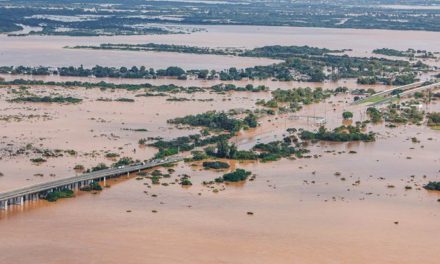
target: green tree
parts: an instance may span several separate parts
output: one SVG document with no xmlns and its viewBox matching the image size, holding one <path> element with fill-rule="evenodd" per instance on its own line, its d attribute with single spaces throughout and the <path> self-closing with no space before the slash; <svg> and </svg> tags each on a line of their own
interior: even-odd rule
<svg viewBox="0 0 440 264">
<path fill-rule="evenodd" d="M 353 117 L 353 113 L 348 111 L 344 111 L 346 112 L 343 112 L 342 117 L 343 115 L 343 119 L 347 120 L 348 119 L 352 119 Z"/>
<path fill-rule="evenodd" d="M 222 140 L 217 143 L 217 151 L 216 156 L 221 158 L 225 158 L 229 156 L 229 145 L 227 141 L 226 140 Z"/>
<path fill-rule="evenodd" d="M 244 121 L 249 127 L 253 128 L 257 127 L 258 124 L 256 116 L 252 113 L 249 114 L 249 115 L 245 117 Z"/>
<path fill-rule="evenodd" d="M 237 155 L 237 147 L 233 142 L 229 148 L 229 158 L 231 159 L 235 159 L 235 158 Z"/>
</svg>

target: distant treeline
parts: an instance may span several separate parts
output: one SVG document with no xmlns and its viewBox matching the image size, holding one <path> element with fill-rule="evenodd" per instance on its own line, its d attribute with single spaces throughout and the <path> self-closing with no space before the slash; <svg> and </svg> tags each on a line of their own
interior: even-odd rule
<svg viewBox="0 0 440 264">
<path fill-rule="evenodd" d="M 96 66 L 91 68 L 77 67 L 62 67 L 54 68 L 44 67 L 6 66 L 0 67 L 0 73 L 19 74 L 46 75 L 54 74 L 62 76 L 97 77 L 152 79 L 163 77 L 172 77 L 184 80 L 190 78 L 204 79 L 208 80 L 217 79 L 223 80 L 262 79 L 275 79 L 281 81 L 300 81 L 321 82 L 325 80 L 336 80 L 344 78 L 358 78 L 359 83 L 373 84 L 380 82 L 390 84 L 411 83 L 415 78 L 407 78 L 420 72 L 429 70 L 429 66 L 421 62 L 413 63 L 406 61 L 381 58 L 360 58 L 332 54 L 343 52 L 339 50 L 333 50 L 303 46 L 268 46 L 241 52 L 238 56 L 262 57 L 283 60 L 282 62 L 266 66 L 256 66 L 243 69 L 231 68 L 219 71 L 203 69 L 193 70 L 185 70 L 179 67 L 173 66 L 163 69 L 156 70 L 152 68 L 134 66 L 130 68 L 124 67 L 112 67 Z M 192 49 L 191 47 L 181 46 L 157 45 L 162 49 Z M 395 81 L 400 76 L 405 78 Z"/>
<path fill-rule="evenodd" d="M 0 85 L 37 85 L 52 86 L 75 87 L 91 88 L 112 89 L 120 89 L 136 91 L 137 90 L 146 89 L 150 92 L 159 92 L 155 94 L 149 93 L 136 95 L 139 96 L 166 96 L 162 93 L 177 93 L 181 92 L 186 93 L 202 92 L 210 90 L 214 92 L 221 93 L 234 91 L 237 92 L 262 92 L 269 91 L 268 87 L 263 85 L 255 86 L 249 84 L 244 87 L 237 86 L 233 84 L 220 84 L 209 87 L 189 87 L 177 86 L 172 84 L 155 86 L 149 83 L 139 84 L 117 84 L 105 82 L 103 81 L 94 83 L 88 82 L 74 81 L 58 82 L 52 81 L 32 80 L 16 79 L 11 81 L 0 81 Z"/>
</svg>

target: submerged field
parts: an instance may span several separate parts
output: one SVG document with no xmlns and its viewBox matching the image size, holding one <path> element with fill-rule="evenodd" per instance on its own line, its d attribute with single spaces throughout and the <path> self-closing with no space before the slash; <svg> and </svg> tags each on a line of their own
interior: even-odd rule
<svg viewBox="0 0 440 264">
<path fill-rule="evenodd" d="M 427 183 L 440 181 L 440 133 L 436 115 L 440 110 L 438 90 L 399 100 L 400 108 L 386 106 L 374 112 L 364 104 L 351 104 L 359 92 L 371 88 L 377 92 L 391 88 L 384 84 L 360 85 L 352 77 L 336 81 L 312 82 L 265 80 L 179 80 L 175 78 L 127 79 L 62 76 L 53 75 L 41 76 L 1 74 L 5 82 L 19 79 L 63 82 L 76 81 L 95 83 L 86 85 L 6 84 L 0 86 L 0 192 L 80 174 L 103 162 L 107 166 L 119 164 L 124 157 L 142 161 L 152 158 L 160 151 L 153 144 L 161 141 L 162 154 L 176 151 L 173 140 L 195 134 L 207 137 L 223 134 L 231 135 L 228 141 L 253 160 L 240 160 L 236 157 L 205 157 L 207 145 L 178 153 L 195 159 L 180 162 L 170 167 L 161 167 L 110 180 L 102 189 L 59 194 L 72 198 L 52 202 L 40 200 L 0 211 L 0 263 L 134 263 L 437 263 L 438 233 L 440 229 L 440 192 L 423 189 Z M 42 65 L 51 66 L 87 63 L 93 66 L 97 57 L 103 64 L 168 66 L 172 61 L 188 70 L 194 66 L 220 70 L 232 66 L 243 67 L 273 63 L 268 59 L 245 59 L 222 56 L 161 54 L 111 51 L 116 57 L 106 57 L 99 51 L 61 49 L 69 41 L 62 38 L 46 47 L 48 39 L 36 36 L 22 39 L 8 39 L 0 45 L 1 57 L 11 64 Z M 174 43 L 180 39 L 188 45 L 203 39 L 203 46 L 251 47 L 276 43 L 317 44 L 331 35 L 335 38 L 325 44 L 332 48 L 353 48 L 350 54 L 369 56 L 372 49 L 384 46 L 403 49 L 404 42 L 392 41 L 392 35 L 368 31 L 345 31 L 336 36 L 323 29 L 306 29 L 278 28 L 272 33 L 265 27 L 243 34 L 249 27 L 214 27 L 212 32 L 181 36 L 169 35 L 150 37 L 166 43 Z M 421 38 L 410 39 L 400 31 L 393 35 L 434 50 L 433 33 L 419 32 Z M 246 180 L 237 182 L 224 181 L 224 175 L 240 168 L 250 172 Z M 209 111 L 226 112 L 228 117 L 220 116 L 223 122 L 198 115 Z M 379 44 L 366 41 L 345 40 L 343 36 L 364 32 L 364 40 L 377 39 Z M 266 143 L 281 141 L 296 149 L 274 150 Z M 72 39 L 75 44 L 95 44 L 109 39 Z M 119 37 L 122 43 L 139 43 L 144 37 Z M 42 51 L 39 55 L 31 50 L 33 37 Z M 433 70 L 419 76 L 423 81 L 439 71 Z M 7 59 L 25 49 L 28 56 Z M 194 149 L 204 152 L 200 161 L 194 158 Z M 383 97 L 370 97 L 365 102 L 374 103 Z M 431 58 L 423 61 L 435 66 L 439 62 Z M 314 140 L 302 140 L 303 130 Z M 55 57 L 67 58 L 77 56 L 72 63 Z M 340 135 L 359 128 L 349 137 Z M 274 152 L 261 156 L 262 149 Z M 300 39 L 293 38 L 291 32 L 301 35 Z M 147 82 L 152 86 L 139 88 Z M 237 86 L 217 86 L 223 83 Z M 107 88 L 118 83 L 118 88 Z M 207 165 L 204 161 L 217 161 Z"/>
<path fill-rule="evenodd" d="M 158 263 L 182 262 L 182 255 L 185 263 L 204 262 L 269 262 L 366 262 L 409 263 L 422 260 L 426 263 L 434 263 L 436 239 L 434 233 L 440 228 L 437 214 L 439 194 L 426 191 L 420 187 L 427 182 L 439 179 L 439 159 L 436 152 L 440 145 L 438 132 L 425 127 L 409 126 L 388 129 L 382 125 L 372 125 L 367 128 L 380 133 L 375 143 L 319 143 L 309 147 L 316 158 L 268 162 L 232 162 L 230 170 L 239 167 L 256 173 L 256 179 L 245 183 L 216 185 L 217 192 L 201 183 L 218 177 L 222 172 L 204 170 L 199 162 L 179 163 L 171 177 L 161 180 L 162 185 L 151 185 L 148 179 L 121 178 L 111 182 L 111 187 L 98 194 L 77 194 L 77 198 L 50 204 L 44 201 L 35 202 L 8 212 L 1 212 L 0 230 L 8 240 L 2 247 L 5 253 L 0 257 L 3 262 L 26 263 L 43 261 L 41 253 L 50 246 L 54 251 L 49 262 L 84 263 L 91 259 L 115 263 L 137 263 L 143 259 Z M 80 103 L 73 104 L 14 102 L 7 101 L 17 96 L 7 87 L 1 88 L 2 114 L 2 135 L 1 186 L 3 190 L 75 174 L 73 167 L 78 163 L 90 168 L 100 162 L 111 163 L 105 154 L 112 153 L 142 159 L 152 157 L 157 150 L 150 147 L 140 147 L 137 142 L 141 138 L 160 136 L 169 139 L 195 132 L 177 129 L 165 121 L 171 118 L 213 110 L 228 110 L 238 107 L 254 110 L 257 99 L 270 99 L 270 92 L 249 92 L 176 94 L 195 101 L 172 102 L 160 97 L 135 97 L 137 91 L 44 87 L 28 87 L 28 93 L 83 99 Z M 363 109 L 345 103 L 353 99 L 351 95 L 340 95 L 318 104 L 308 106 L 296 113 L 263 118 L 258 128 L 242 132 L 233 140 L 242 149 L 248 149 L 256 142 L 269 142 L 281 137 L 289 127 L 316 129 L 317 125 L 312 121 L 294 116 L 325 115 L 331 128 L 343 123 L 342 110 L 352 109 L 356 120 L 363 118 Z M 42 149 L 74 150 L 77 154 L 48 158 L 43 164 L 33 164 L 30 160 L 35 154 L 5 154 L 9 150 L 30 144 Z M 190 175 L 193 186 L 183 188 L 174 182 L 183 174 Z M 117 102 L 117 98 L 133 98 L 135 102 Z M 17 258 L 18 251 L 29 250 L 25 256 Z M 20 237 L 31 235 L 33 239 L 23 242 Z M 410 137 L 417 137 L 421 143 L 412 143 Z M 67 229 L 78 229 L 66 237 Z M 73 258 L 80 253 L 84 261 Z M 112 240 L 117 233 L 118 243 Z M 433 110 L 438 109 L 438 104 L 433 104 Z"/>
</svg>

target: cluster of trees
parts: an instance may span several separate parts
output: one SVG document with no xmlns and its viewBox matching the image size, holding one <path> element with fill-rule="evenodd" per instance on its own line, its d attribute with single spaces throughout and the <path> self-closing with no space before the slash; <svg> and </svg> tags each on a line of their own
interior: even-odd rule
<svg viewBox="0 0 440 264">
<path fill-rule="evenodd" d="M 22 66 L 12 67 L 4 66 L 0 67 L 0 73 L 20 74 L 31 75 L 48 75 L 53 74 L 63 76 L 88 77 L 93 76 L 100 78 L 108 77 L 117 78 L 137 78 L 152 79 L 160 76 L 171 77 L 185 77 L 186 71 L 179 67 L 173 66 L 163 69 L 158 69 L 157 71 L 152 68 L 147 69 L 145 66 L 138 67 L 134 66 L 130 68 L 124 67 L 117 68 L 115 67 L 96 66 L 90 69 L 84 68 L 82 65 L 78 67 L 71 66 L 67 67 L 60 67 L 55 70 L 49 69 L 51 68 L 41 66 L 37 67 L 28 67 Z"/>
<path fill-rule="evenodd" d="M 290 111 L 295 112 L 301 109 L 303 105 L 308 105 L 313 103 L 317 103 L 331 96 L 332 91 L 324 90 L 320 87 L 313 89 L 309 87 L 305 88 L 297 88 L 286 90 L 278 89 L 272 92 L 272 99 L 268 101 L 262 100 L 257 101 L 257 105 L 262 105 L 266 107 L 273 108 L 278 108 L 287 104 Z"/>
<path fill-rule="evenodd" d="M 43 66 L 38 67 L 34 67 L 18 66 L 17 67 L 11 66 L 1 66 L 0 69 L 0 73 L 7 74 L 14 74 L 37 75 L 50 75 L 50 71 L 48 67 L 41 67 Z"/>
<path fill-rule="evenodd" d="M 252 113 L 249 114 L 242 120 L 237 119 L 229 117 L 226 113 L 222 112 L 211 111 L 205 113 L 194 115 L 185 116 L 185 117 L 168 120 L 168 123 L 175 124 L 181 124 L 193 126 L 200 126 L 205 127 L 211 129 L 218 129 L 225 130 L 231 132 L 236 132 L 245 127 L 255 128 L 258 124 L 256 116 Z"/>
<path fill-rule="evenodd" d="M 81 187 L 80 190 L 83 191 L 89 192 L 92 191 L 102 191 L 102 189 L 101 185 L 97 182 L 93 182 L 88 185 Z"/>
<path fill-rule="evenodd" d="M 47 193 L 45 199 L 50 202 L 54 202 L 58 200 L 59 199 L 67 198 L 71 198 L 74 197 L 74 193 L 72 190 L 66 189 L 62 189 L 60 190 L 54 191 Z"/>
<path fill-rule="evenodd" d="M 135 162 L 132 158 L 128 157 L 123 157 L 111 165 L 111 167 L 116 168 L 120 166 L 124 166 L 129 165 Z M 86 173 L 94 172 L 102 170 L 109 169 L 109 167 L 104 163 L 100 163 L 94 167 L 91 168 L 86 170 Z M 112 157 L 116 157 L 120 155 L 114 153 L 108 156 Z"/>
<path fill-rule="evenodd" d="M 388 106 L 388 108 L 384 111 L 383 116 L 385 121 L 390 123 L 405 124 L 409 122 L 414 124 L 418 124 L 422 122 L 424 118 L 424 112 L 420 111 L 415 107 L 410 105 L 409 106 L 396 104 L 392 104 Z"/>
<path fill-rule="evenodd" d="M 114 50 L 137 51 L 145 51 L 168 52 L 184 53 L 199 54 L 222 55 L 234 55 L 243 51 L 236 49 L 223 49 L 203 47 L 188 46 L 184 45 L 160 44 L 153 43 L 141 44 L 117 44 L 105 43 L 98 46 L 75 46 L 71 48 L 76 49 L 84 49 L 107 50 Z"/>
<path fill-rule="evenodd" d="M 320 102 L 322 100 L 327 98 L 331 96 L 331 91 L 325 91 L 320 87 L 313 89 L 309 87 L 304 88 L 297 88 L 286 90 L 278 89 L 272 92 L 273 99 L 278 102 L 285 103 L 301 103 L 307 105 Z"/>
<path fill-rule="evenodd" d="M 166 93 L 187 93 L 189 94 L 199 92 L 204 92 L 207 90 L 204 88 L 191 86 L 189 87 L 177 86 L 173 84 L 155 86 L 151 84 L 147 83 L 141 84 L 117 84 L 105 82 L 103 81 L 95 83 L 76 81 L 57 82 L 51 81 L 46 82 L 38 80 L 32 80 L 17 79 L 10 81 L 0 81 L 0 85 L 37 85 L 52 86 L 75 87 L 91 88 L 112 89 L 122 89 L 131 91 L 135 91 L 143 89 L 150 91 L 144 94 L 139 94 L 135 97 L 150 96 L 166 96 L 165 92 Z M 151 93 L 156 92 L 158 93 Z"/>
<path fill-rule="evenodd" d="M 202 164 L 204 168 L 213 169 L 226 169 L 230 167 L 230 165 L 228 163 L 219 161 L 205 161 L 207 162 L 203 162 L 203 164 Z"/>
<path fill-rule="evenodd" d="M 94 76 L 99 78 L 103 77 L 124 78 L 144 78 L 148 79 L 157 77 L 157 76 L 180 77 L 186 74 L 186 71 L 179 67 L 172 66 L 165 69 L 160 69 L 156 71 L 152 68 L 148 69 L 144 66 L 139 67 L 135 66 L 130 68 L 124 67 L 117 68 L 113 67 L 104 67 L 98 65 L 90 69 L 86 69 L 82 66 L 78 67 L 69 66 L 71 67 L 64 67 L 58 68 L 59 75 L 64 76 L 83 76 L 81 77 Z"/>
<path fill-rule="evenodd" d="M 66 97 L 60 96 L 54 97 L 46 96 L 42 97 L 36 96 L 29 96 L 25 97 L 19 97 L 9 100 L 11 102 L 23 102 L 42 103 L 78 103 L 82 101 L 82 99 L 71 97 Z"/>
<path fill-rule="evenodd" d="M 431 126 L 440 126 L 440 113 L 438 112 L 436 113 L 428 113 L 427 115 L 428 121 L 428 125 Z"/>
<path fill-rule="evenodd" d="M 358 84 L 369 85 L 373 85 L 378 83 L 380 79 L 375 76 L 368 76 L 366 77 L 359 77 L 357 78 L 357 82 Z"/>
<path fill-rule="evenodd" d="M 430 182 L 423 187 L 427 190 L 440 191 L 440 182 Z"/>
<path fill-rule="evenodd" d="M 87 168 L 86 173 L 99 171 L 102 170 L 109 169 L 109 168 L 106 164 L 102 163 L 100 163 L 94 167 L 90 168 L 92 169 L 88 169 Z"/>
<path fill-rule="evenodd" d="M 299 158 L 304 153 L 309 152 L 305 149 L 301 149 L 293 147 L 288 137 L 284 141 L 276 141 L 265 144 L 263 143 L 256 144 L 253 149 L 259 152 L 258 158 L 264 162 L 271 161 L 275 161 L 280 159 L 284 157 L 289 157 L 296 154 Z"/>
<path fill-rule="evenodd" d="M 289 157 L 295 155 L 298 157 L 302 157 L 303 154 L 308 152 L 308 150 L 301 148 L 292 146 L 290 138 L 287 138 L 283 141 L 276 141 L 268 143 L 260 143 L 256 145 L 250 150 L 238 150 L 235 144 L 231 144 L 225 140 L 219 141 L 215 147 L 209 147 L 205 148 L 205 152 L 206 156 L 231 159 L 238 160 L 260 160 L 264 162 L 271 161 L 275 161 L 280 159 L 284 157 Z"/>
<path fill-rule="evenodd" d="M 385 48 L 380 48 L 382 49 L 377 49 L 373 50 L 373 53 L 377 54 L 388 55 L 386 56 L 404 57 L 408 57 L 412 58 L 416 57 L 421 58 L 435 58 L 434 54 L 431 52 L 425 50 L 421 50 L 409 49 L 405 51 L 402 51 L 393 49 Z"/>
<path fill-rule="evenodd" d="M 129 157 L 123 157 L 121 158 L 116 162 L 112 164 L 112 167 L 116 168 L 120 166 L 126 166 L 131 164 L 134 163 L 133 159 Z"/>
<path fill-rule="evenodd" d="M 218 178 L 215 179 L 215 182 L 236 182 L 245 181 L 252 173 L 252 172 L 244 170 L 245 169 L 237 169 L 233 172 L 229 173 L 223 175 L 222 177 Z"/>
<path fill-rule="evenodd" d="M 415 82 L 419 80 L 415 74 L 411 72 L 410 73 L 402 74 L 395 76 L 395 77 L 391 82 L 392 85 L 394 85 L 398 86 L 410 84 Z"/>
<path fill-rule="evenodd" d="M 283 59 L 292 57 L 296 55 L 308 55 L 321 56 L 325 54 L 330 53 L 343 52 L 340 50 L 330 50 L 325 48 L 321 48 L 305 46 L 285 46 L 276 45 L 272 46 L 266 46 L 245 51 L 240 56 L 253 57 L 263 57 Z"/>
<path fill-rule="evenodd" d="M 414 72 L 410 71 L 405 73 L 394 76 L 387 77 L 383 76 L 374 76 L 358 77 L 357 82 L 357 83 L 367 85 L 372 85 L 380 83 L 388 85 L 405 85 L 413 83 L 419 80 Z"/>
<path fill-rule="evenodd" d="M 223 158 L 234 159 L 238 151 L 238 150 L 235 144 L 231 144 L 226 140 L 220 140 L 220 141 L 216 143 L 216 147 L 209 147 L 205 148 L 205 153 L 209 156 L 220 158 Z"/>
<path fill-rule="evenodd" d="M 226 141 L 231 138 L 232 138 L 233 134 L 222 134 L 204 138 L 200 135 L 192 135 L 183 137 L 179 137 L 175 139 L 168 141 L 163 140 L 159 140 L 154 143 L 150 145 L 159 149 L 159 151 L 156 155 L 157 158 L 160 158 L 168 156 L 174 155 L 181 151 L 188 151 L 192 150 L 197 147 L 201 147 L 212 144 L 217 144 L 215 143 Z"/>
<path fill-rule="evenodd" d="M 374 48 L 373 53 L 378 54 L 390 56 L 403 57 L 407 57 L 409 53 L 393 49 L 387 48 L 382 48 L 380 49 L 375 49 Z"/>
<path fill-rule="evenodd" d="M 211 89 L 216 92 L 220 93 L 222 92 L 237 91 L 241 92 L 242 91 L 253 92 L 257 92 L 268 91 L 269 89 L 269 87 L 262 85 L 255 87 L 251 84 L 249 84 L 244 87 L 238 87 L 233 84 L 220 84 L 218 85 L 212 86 Z"/>
<path fill-rule="evenodd" d="M 368 142 L 375 141 L 375 134 L 372 132 L 366 133 L 362 133 L 359 126 L 343 126 L 336 128 L 332 131 L 328 131 L 324 126 L 321 126 L 317 132 L 313 132 L 304 130 L 300 133 L 300 138 L 304 140 L 317 140 L 338 142 L 361 141 Z"/>
<path fill-rule="evenodd" d="M 382 121 L 383 116 L 382 114 L 379 110 L 374 107 L 368 107 L 366 112 L 370 119 L 372 123 L 380 123 L 378 122 Z"/>
<path fill-rule="evenodd" d="M 16 79 L 11 81 L 0 81 L 0 85 L 29 85 L 36 86 L 34 85 L 53 86 L 74 87 L 93 88 L 97 87 L 105 89 L 118 89 L 131 90 L 135 91 L 136 90 L 152 88 L 154 86 L 148 83 L 142 84 L 118 84 L 110 83 L 102 81 L 95 83 L 76 81 L 57 82 L 53 81 L 31 80 L 20 79 Z"/>
<path fill-rule="evenodd" d="M 328 53 L 336 53 L 343 52 L 343 50 L 332 50 L 324 48 L 311 47 L 307 46 L 282 46 L 278 45 L 261 47 L 250 50 L 244 50 L 232 48 L 225 49 L 223 48 L 217 48 L 201 47 L 181 45 L 163 44 L 150 43 L 144 44 L 117 44 L 105 43 L 98 46 L 74 46 L 73 49 L 118 50 L 143 51 L 171 52 L 182 53 L 202 54 L 219 55 L 234 55 L 246 57 L 263 57 L 279 59 L 283 59 L 298 55 L 308 55 L 321 56 Z"/>
<path fill-rule="evenodd" d="M 353 118 L 353 113 L 349 111 L 344 111 L 342 114 L 342 116 L 344 120 L 348 120 Z"/>
<path fill-rule="evenodd" d="M 143 66 L 139 67 L 134 66 L 130 68 L 124 67 L 119 68 L 98 66 L 88 69 L 81 67 L 62 67 L 52 72 L 64 76 L 86 76 L 128 78 L 143 78 L 147 79 L 165 76 L 186 79 L 191 73 L 201 79 L 209 79 L 220 78 L 220 80 L 240 80 L 244 78 L 255 79 L 266 79 L 271 78 L 283 81 L 300 80 L 304 81 L 321 82 L 327 79 L 336 80 L 342 78 L 358 78 L 358 83 L 371 84 L 382 82 L 398 85 L 408 83 L 415 79 L 415 72 L 428 69 L 428 66 L 420 62 L 413 64 L 407 61 L 395 60 L 380 58 L 360 58 L 330 54 L 341 51 L 302 46 L 266 46 L 245 51 L 230 51 L 234 55 L 271 58 L 284 60 L 282 62 L 265 66 L 258 66 L 240 69 L 234 67 L 220 71 L 202 69 L 187 71 L 175 66 L 157 70 Z M 150 48 L 178 52 L 183 50 L 187 52 L 218 53 L 222 53 L 227 51 L 207 48 L 154 44 L 137 44 L 153 46 Z M 0 67 L 0 73 L 47 75 L 53 73 L 46 67 L 20 67 Z M 128 47 L 132 44 L 118 44 L 116 48 L 120 50 L 120 45 Z M 110 45 L 104 48 L 109 49 L 114 46 Z M 324 72 L 328 70 L 332 73 Z M 396 77 L 386 77 L 396 75 Z"/>
</svg>

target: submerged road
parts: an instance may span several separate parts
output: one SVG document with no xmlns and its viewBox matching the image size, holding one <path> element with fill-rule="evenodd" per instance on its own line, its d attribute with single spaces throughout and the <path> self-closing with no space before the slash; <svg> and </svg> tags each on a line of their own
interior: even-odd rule
<svg viewBox="0 0 440 264">
<path fill-rule="evenodd" d="M 5 192 L 0 193 L 0 207 L 4 209 L 8 209 L 8 205 L 13 204 L 17 204 L 22 205 L 26 201 L 38 199 L 40 196 L 56 190 L 65 189 L 76 189 L 89 184 L 95 181 L 106 181 L 107 178 L 117 177 L 121 175 L 128 175 L 133 172 L 137 172 L 158 166 L 177 162 L 183 160 L 183 157 L 175 156 L 176 157 L 171 157 L 161 160 L 153 160 L 148 162 L 138 163 L 126 166 L 121 166 L 117 168 L 113 168 L 87 173 L 80 175 L 32 185 Z"/>
</svg>

